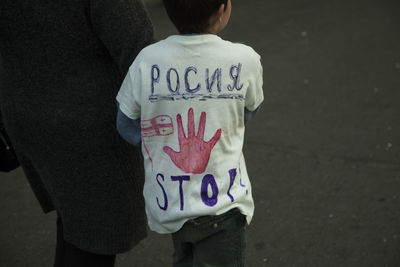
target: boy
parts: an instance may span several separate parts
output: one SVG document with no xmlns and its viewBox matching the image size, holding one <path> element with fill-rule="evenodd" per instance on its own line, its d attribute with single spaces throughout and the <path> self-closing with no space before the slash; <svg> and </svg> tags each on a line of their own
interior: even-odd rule
<svg viewBox="0 0 400 267">
<path fill-rule="evenodd" d="M 227 25 L 231 10 L 231 0 L 163 0 L 168 14 L 181 34 L 169 37 L 142 50 L 130 68 L 117 97 L 119 108 L 117 126 L 122 138 L 137 146 L 141 141 L 146 173 L 144 192 L 149 228 L 159 233 L 172 233 L 174 248 L 174 266 L 244 266 L 244 227 L 251 220 L 254 208 L 250 184 L 242 152 L 245 121 L 255 113 L 263 100 L 262 83 L 262 69 L 259 56 L 250 47 L 225 41 L 216 35 Z"/>
</svg>

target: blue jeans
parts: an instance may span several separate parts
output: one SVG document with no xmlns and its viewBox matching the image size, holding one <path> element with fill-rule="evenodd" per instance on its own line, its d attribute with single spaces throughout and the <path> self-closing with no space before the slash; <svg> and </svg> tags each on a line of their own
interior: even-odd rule
<svg viewBox="0 0 400 267">
<path fill-rule="evenodd" d="M 245 267 L 245 232 L 246 220 L 244 214 L 243 216 L 237 208 L 218 216 L 206 216 L 187 221 L 181 229 L 177 232 L 172 234 L 172 238 L 174 246 L 173 267 L 187 267 L 191 266 L 196 267 Z"/>
</svg>

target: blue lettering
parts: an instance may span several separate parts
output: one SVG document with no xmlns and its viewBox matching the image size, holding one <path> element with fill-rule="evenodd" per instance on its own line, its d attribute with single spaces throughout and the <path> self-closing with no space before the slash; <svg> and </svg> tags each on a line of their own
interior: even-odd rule
<svg viewBox="0 0 400 267">
<path fill-rule="evenodd" d="M 233 85 L 228 85 L 228 89 L 229 91 L 233 91 L 234 89 L 239 90 L 240 90 L 243 88 L 243 84 L 240 85 L 240 77 L 242 65 L 241 63 L 238 63 L 237 67 L 236 65 L 231 66 L 230 71 L 230 76 L 233 82 Z"/>
<path fill-rule="evenodd" d="M 157 182 L 161 188 L 163 192 L 164 200 L 164 205 L 163 207 L 160 205 L 158 197 L 156 197 L 157 203 L 160 209 L 165 210 L 163 211 L 167 210 L 168 206 L 168 201 L 166 193 L 164 188 L 159 180 L 159 177 L 161 177 L 164 182 L 164 175 L 162 174 L 157 174 L 156 181 L 157 179 Z"/>
<path fill-rule="evenodd" d="M 246 186 L 242 183 L 242 179 L 241 170 L 239 167 L 240 182 L 240 185 L 241 187 L 246 188 Z M 246 195 L 248 195 L 248 189 L 246 189 Z"/>
<path fill-rule="evenodd" d="M 230 171 L 229 169 L 230 180 L 230 184 L 229 188 L 227 192 L 227 194 L 231 200 L 231 202 L 234 202 L 234 198 L 231 194 L 230 191 L 234 183 L 237 173 L 236 169 L 231 169 Z"/>
<path fill-rule="evenodd" d="M 183 181 L 188 181 L 190 180 L 190 176 L 171 176 L 171 180 L 174 181 L 179 181 L 179 185 L 180 201 L 180 210 L 182 211 L 184 208 L 184 203 L 183 186 Z"/>
<path fill-rule="evenodd" d="M 176 69 L 172 68 L 170 68 L 167 73 L 167 85 L 169 90 L 172 94 L 176 94 L 179 95 L 180 84 L 179 75 Z M 174 71 L 176 75 L 176 85 L 174 90 L 172 89 L 170 77 L 171 73 L 171 71 Z"/>
<path fill-rule="evenodd" d="M 217 81 L 217 88 L 218 92 L 221 92 L 221 84 L 222 70 L 221 68 L 217 68 L 214 72 L 211 78 L 211 82 L 210 84 L 209 70 L 207 67 L 206 72 L 206 86 L 207 90 L 211 93 L 212 92 L 212 88 L 215 82 L 216 79 Z"/>
<path fill-rule="evenodd" d="M 195 93 L 200 90 L 201 86 L 200 83 L 193 89 L 190 88 L 190 86 L 188 78 L 190 72 L 192 71 L 196 74 L 197 74 L 197 70 L 196 68 L 191 66 L 191 67 L 186 68 L 185 75 L 185 83 L 186 91 L 189 93 Z"/>
<path fill-rule="evenodd" d="M 217 204 L 218 200 L 217 197 L 218 199 L 219 190 L 213 175 L 208 174 L 206 175 L 205 175 L 202 181 L 201 190 L 201 197 L 204 204 L 211 207 Z M 208 195 L 208 188 L 210 184 L 212 191 L 213 194 L 210 198 Z"/>
<path fill-rule="evenodd" d="M 154 95 L 154 84 L 159 82 L 160 78 L 160 70 L 159 66 L 155 64 L 155 65 L 152 66 L 151 73 L 151 95 Z M 154 75 L 155 73 L 155 69 L 156 71 L 156 76 Z"/>
</svg>

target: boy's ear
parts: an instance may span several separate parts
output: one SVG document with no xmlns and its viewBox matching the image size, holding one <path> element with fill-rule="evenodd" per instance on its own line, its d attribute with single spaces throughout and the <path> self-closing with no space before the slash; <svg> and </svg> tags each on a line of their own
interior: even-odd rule
<svg viewBox="0 0 400 267">
<path fill-rule="evenodd" d="M 225 4 L 221 4 L 221 5 L 215 15 L 216 21 L 220 21 L 222 18 L 223 14 L 225 10 Z"/>
</svg>

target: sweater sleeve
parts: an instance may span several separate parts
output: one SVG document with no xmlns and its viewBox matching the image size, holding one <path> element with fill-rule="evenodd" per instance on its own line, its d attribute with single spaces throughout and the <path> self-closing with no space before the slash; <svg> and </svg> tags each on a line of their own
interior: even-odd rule
<svg viewBox="0 0 400 267">
<path fill-rule="evenodd" d="M 122 138 L 129 143 L 135 146 L 139 146 L 141 141 L 141 126 L 140 119 L 133 120 L 128 117 L 118 108 L 117 119 L 117 130 Z"/>
<path fill-rule="evenodd" d="M 260 109 L 261 106 L 259 106 L 253 111 L 251 111 L 246 108 L 244 108 L 244 121 L 246 125 L 248 121 L 254 117 L 255 117 L 255 116 Z"/>
<path fill-rule="evenodd" d="M 95 32 L 108 50 L 115 61 L 118 65 L 122 75 L 125 75 L 134 59 L 141 49 L 153 41 L 153 27 L 143 4 L 142 0 L 89 0 L 89 14 L 91 22 Z"/>
</svg>

